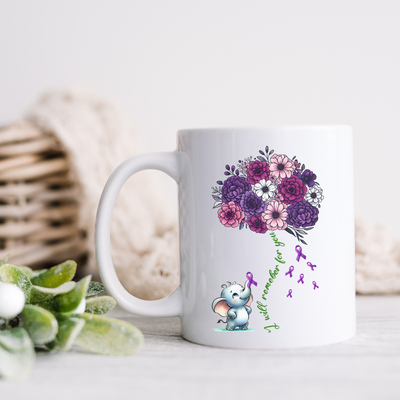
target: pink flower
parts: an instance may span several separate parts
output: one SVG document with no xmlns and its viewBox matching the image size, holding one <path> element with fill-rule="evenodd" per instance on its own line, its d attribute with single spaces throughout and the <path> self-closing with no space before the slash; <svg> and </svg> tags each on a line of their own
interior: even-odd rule
<svg viewBox="0 0 400 400">
<path fill-rule="evenodd" d="M 247 171 L 249 167 L 249 164 L 243 164 L 242 166 L 245 172 L 246 171 Z"/>
<path fill-rule="evenodd" d="M 269 166 L 266 161 L 262 161 L 254 160 L 256 161 L 251 161 L 248 168 L 246 172 L 248 181 L 253 185 L 263 179 L 268 180 L 269 174 L 270 174 L 269 167 Z"/>
<path fill-rule="evenodd" d="M 295 169 L 294 163 L 285 155 L 280 155 L 274 154 L 270 160 L 270 175 L 274 177 L 275 179 L 280 180 L 291 177 Z"/>
<path fill-rule="evenodd" d="M 244 218 L 244 213 L 239 205 L 237 205 L 232 201 L 227 204 L 223 204 L 221 208 L 219 209 L 218 214 L 220 221 L 224 226 L 229 227 L 237 227 L 239 223 L 241 223 Z"/>
<path fill-rule="evenodd" d="M 248 225 L 250 229 L 251 230 L 257 233 L 261 233 L 264 234 L 268 229 L 266 223 L 263 219 L 261 215 L 256 215 L 248 218 L 247 221 Z"/>
<path fill-rule="evenodd" d="M 275 200 L 276 200 L 282 203 L 284 199 L 283 195 L 280 193 L 279 193 L 275 196 Z"/>
<path fill-rule="evenodd" d="M 283 198 L 282 203 L 288 204 L 292 204 L 292 203 L 301 201 L 304 197 L 307 191 L 307 187 L 304 184 L 302 180 L 295 175 L 291 176 L 293 177 L 287 178 L 283 178 L 281 184 L 278 185 L 278 190 L 279 194 L 281 194 Z"/>
<path fill-rule="evenodd" d="M 287 205 L 279 202 L 280 201 L 272 200 L 268 205 L 266 211 L 262 215 L 263 220 L 266 222 L 268 230 L 277 230 L 275 229 L 281 230 L 286 229 L 287 225 L 286 220 L 288 215 L 287 210 Z"/>
<path fill-rule="evenodd" d="M 270 173 L 269 180 L 273 183 L 280 183 L 280 179 L 279 181 L 276 176 L 274 176 L 271 174 Z"/>
</svg>

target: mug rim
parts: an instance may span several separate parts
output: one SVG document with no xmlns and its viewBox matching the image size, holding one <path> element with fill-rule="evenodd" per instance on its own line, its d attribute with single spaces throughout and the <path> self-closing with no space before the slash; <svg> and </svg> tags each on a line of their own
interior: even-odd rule
<svg viewBox="0 0 400 400">
<path fill-rule="evenodd" d="M 189 134 L 197 134 L 217 132 L 222 133 L 226 133 L 233 132 L 237 133 L 252 132 L 264 132 L 274 130 L 292 130 L 297 129 L 306 130 L 323 130 L 332 129 L 346 131 L 350 133 L 352 132 L 352 126 L 347 124 L 273 124 L 275 125 L 255 126 L 246 126 L 218 127 L 192 128 L 179 129 L 177 132 L 178 135 Z"/>
</svg>

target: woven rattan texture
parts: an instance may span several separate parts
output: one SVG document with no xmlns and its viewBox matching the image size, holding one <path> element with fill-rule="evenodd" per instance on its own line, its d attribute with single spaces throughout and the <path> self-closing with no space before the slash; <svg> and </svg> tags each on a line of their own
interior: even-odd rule
<svg viewBox="0 0 400 400">
<path fill-rule="evenodd" d="M 68 258 L 81 259 L 87 250 L 82 240 L 83 233 L 78 230 L 78 187 L 71 177 L 68 159 L 54 135 L 46 133 L 27 123 L 21 123 L 4 128 L 0 130 L 0 258 L 11 252 L 11 262 L 16 265 L 27 265 L 39 268 L 58 263 Z"/>
</svg>

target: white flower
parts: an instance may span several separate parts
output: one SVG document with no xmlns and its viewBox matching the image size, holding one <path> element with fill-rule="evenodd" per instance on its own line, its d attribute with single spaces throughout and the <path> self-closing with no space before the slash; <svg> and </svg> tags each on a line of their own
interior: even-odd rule
<svg viewBox="0 0 400 400">
<path fill-rule="evenodd" d="M 308 191 L 305 196 L 305 200 L 309 202 L 312 206 L 317 206 L 321 203 L 324 198 L 322 194 L 323 190 L 318 186 L 314 185 L 314 186 L 308 189 Z"/>
<path fill-rule="evenodd" d="M 259 197 L 262 197 L 263 202 L 264 201 L 268 201 L 272 199 L 276 196 L 277 191 L 277 187 L 272 181 L 263 179 L 257 183 L 253 186 L 253 190 L 255 194 Z"/>
</svg>

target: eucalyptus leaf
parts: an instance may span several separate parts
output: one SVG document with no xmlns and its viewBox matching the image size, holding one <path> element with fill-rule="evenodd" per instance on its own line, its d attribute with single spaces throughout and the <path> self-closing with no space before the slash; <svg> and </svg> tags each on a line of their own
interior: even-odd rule
<svg viewBox="0 0 400 400">
<path fill-rule="evenodd" d="M 139 349 L 143 342 L 143 336 L 139 329 L 126 322 L 102 316 L 84 313 L 73 315 L 86 321 L 85 325 L 75 341 L 75 344 L 95 353 L 118 356 L 131 354 Z"/>
<path fill-rule="evenodd" d="M 86 302 L 86 307 L 85 312 L 99 315 L 104 314 L 112 310 L 116 305 L 116 301 L 113 297 L 109 296 L 102 296 L 100 297 L 96 297 L 87 299 Z"/>
<path fill-rule="evenodd" d="M 5 283 L 11 283 L 16 285 L 24 292 L 25 296 L 26 302 L 30 302 L 30 295 L 32 284 L 30 280 L 21 270 L 14 266 L 10 264 L 5 264 L 0 267 L 0 279 Z"/>
<path fill-rule="evenodd" d="M 26 266 L 16 266 L 16 268 L 17 268 L 21 271 L 29 278 L 31 278 L 32 274 L 32 269 Z"/>
<path fill-rule="evenodd" d="M 49 269 L 45 272 L 38 275 L 32 278 L 32 284 L 38 286 L 46 287 L 51 288 L 56 288 L 64 283 L 68 282 L 74 277 L 76 270 L 77 265 L 75 261 L 69 260 L 60 264 Z"/>
<path fill-rule="evenodd" d="M 0 376 L 1 376 L 7 379 L 24 379 L 30 375 L 35 362 L 35 352 L 33 343 L 25 329 L 21 328 L 13 328 L 15 329 L 0 331 Z"/>
<path fill-rule="evenodd" d="M 58 348 L 58 343 L 57 339 L 56 339 L 52 341 L 47 343 L 44 345 L 47 350 L 52 351 Z"/>
<path fill-rule="evenodd" d="M 78 336 L 82 330 L 85 324 L 85 320 L 78 318 L 70 318 L 59 321 L 59 330 L 57 336 L 57 343 L 61 351 L 69 351 Z"/>
<path fill-rule="evenodd" d="M 39 270 L 32 270 L 32 272 L 30 278 L 31 279 L 32 279 L 43 273 L 44 273 L 49 269 L 41 269 Z"/>
<path fill-rule="evenodd" d="M 57 295 L 40 303 L 40 307 L 41 306 L 51 311 L 61 313 L 67 313 L 75 311 L 79 305 L 83 298 L 85 298 L 91 277 L 91 274 L 82 279 L 75 285 L 74 289 L 66 293 Z"/>
<path fill-rule="evenodd" d="M 6 255 L 3 259 L 0 260 L 0 267 L 5 264 L 8 263 L 9 257 L 10 259 L 10 254 Z"/>
<path fill-rule="evenodd" d="M 86 297 L 90 297 L 99 295 L 106 292 L 105 286 L 101 283 L 97 282 L 90 282 L 89 285 L 86 295 Z"/>
<path fill-rule="evenodd" d="M 34 305 L 25 305 L 24 309 L 19 316 L 23 328 L 25 328 L 32 340 L 36 344 L 44 344 L 50 342 L 54 340 L 57 334 L 58 330 L 58 323 L 56 319 L 52 313 L 46 310 L 41 307 Z"/>
<path fill-rule="evenodd" d="M 46 300 L 52 298 L 56 295 L 60 294 L 67 293 L 74 289 L 77 282 L 71 281 L 63 284 L 56 288 L 48 288 L 37 286 L 32 286 L 31 291 L 30 303 L 36 304 Z"/>
</svg>

